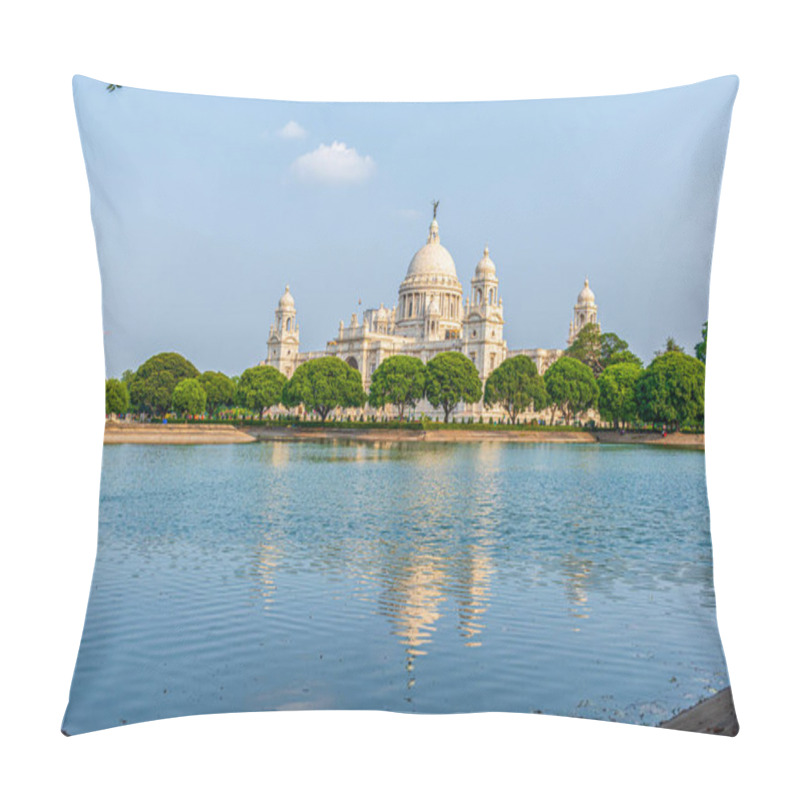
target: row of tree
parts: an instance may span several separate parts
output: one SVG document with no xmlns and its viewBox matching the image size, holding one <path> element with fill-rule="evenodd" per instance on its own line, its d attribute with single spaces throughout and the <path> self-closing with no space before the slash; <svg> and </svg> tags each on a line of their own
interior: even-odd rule
<svg viewBox="0 0 800 800">
<path fill-rule="evenodd" d="M 697 359 L 686 354 L 670 339 L 646 369 L 616 334 L 601 334 L 596 325 L 586 325 L 562 357 L 558 359 L 541 376 L 533 360 L 524 354 L 503 361 L 491 374 L 483 387 L 476 366 L 460 352 L 441 353 L 425 364 L 415 357 L 399 355 L 386 358 L 372 374 L 369 395 L 363 391 L 360 373 L 339 358 L 323 357 L 300 364 L 289 380 L 277 370 L 268 366 L 253 367 L 232 378 L 218 372 L 200 372 L 187 359 L 176 353 L 162 353 L 147 360 L 133 373 L 125 373 L 122 380 L 111 379 L 106 382 L 106 413 L 123 414 L 130 409 L 159 417 L 171 409 L 181 415 L 215 415 L 235 405 L 262 415 L 264 410 L 281 404 L 290 410 L 301 405 L 325 420 L 334 409 L 358 409 L 368 402 L 373 409 L 395 407 L 401 420 L 424 398 L 435 408 L 442 410 L 446 423 L 459 403 L 474 403 L 483 398 L 485 405 L 504 408 L 513 424 L 524 414 L 551 409 L 551 424 L 559 410 L 567 424 L 589 408 L 596 408 L 602 418 L 617 426 L 639 422 L 655 422 L 673 427 L 703 425 L 704 413 L 705 346 L 708 326 L 703 327 L 703 340 L 695 347 Z"/>
</svg>

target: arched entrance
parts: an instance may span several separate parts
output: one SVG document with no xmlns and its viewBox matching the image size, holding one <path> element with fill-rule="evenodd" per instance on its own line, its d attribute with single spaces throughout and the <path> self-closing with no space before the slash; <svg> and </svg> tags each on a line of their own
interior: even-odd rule
<svg viewBox="0 0 800 800">
<path fill-rule="evenodd" d="M 357 360 L 352 356 L 351 356 L 346 359 L 346 363 L 351 367 L 359 371 L 360 371 L 360 369 Z"/>
</svg>

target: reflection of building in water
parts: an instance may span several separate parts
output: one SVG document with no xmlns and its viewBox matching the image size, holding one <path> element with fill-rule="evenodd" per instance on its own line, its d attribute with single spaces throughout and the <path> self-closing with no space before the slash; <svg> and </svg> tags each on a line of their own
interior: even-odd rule
<svg viewBox="0 0 800 800">
<path fill-rule="evenodd" d="M 466 542 L 462 545 L 452 540 L 435 545 L 414 543 L 414 550 L 399 553 L 393 547 L 385 553 L 381 574 L 385 587 L 379 598 L 379 611 L 392 621 L 392 633 L 399 637 L 405 647 L 409 690 L 414 684 L 413 672 L 416 658 L 427 655 L 427 647 L 432 644 L 434 636 L 443 623 L 443 604 L 450 598 L 454 603 L 457 617 L 456 628 L 468 648 L 481 645 L 479 637 L 485 626 L 483 616 L 487 610 L 490 593 L 490 576 L 493 571 L 486 546 L 482 543 Z"/>
<path fill-rule="evenodd" d="M 300 352 L 300 339 L 295 302 L 287 286 L 275 312 L 275 320 L 269 331 L 266 359 L 262 363 L 275 367 L 289 378 L 303 362 L 324 356 L 334 356 L 342 359 L 360 372 L 364 387 L 368 390 L 374 371 L 383 360 L 394 355 L 410 355 L 426 362 L 441 353 L 451 351 L 462 353 L 475 364 L 482 382 L 507 358 L 517 355 L 528 355 L 542 374 L 562 354 L 563 350 L 539 348 L 509 350 L 503 335 L 505 320 L 497 270 L 486 246 L 472 276 L 466 298 L 451 253 L 441 244 L 439 226 L 435 211 L 426 242 L 414 255 L 399 289 L 396 306 L 364 310 L 361 321 L 353 312 L 348 325 L 340 321 L 337 333 L 322 351 Z M 597 321 L 597 306 L 587 279 L 575 305 L 568 340 L 570 344 L 585 324 Z M 466 416 L 505 417 L 505 412 L 496 408 L 484 408 L 482 400 L 473 404 L 460 404 L 454 413 L 455 418 Z M 422 400 L 416 411 L 438 420 L 443 413 Z"/>
<path fill-rule="evenodd" d="M 571 554 L 564 558 L 564 573 L 566 581 L 567 598 L 570 606 L 570 615 L 577 619 L 588 619 L 591 608 L 588 604 L 589 600 L 587 586 L 593 564 L 591 560 L 578 558 Z M 579 631 L 580 627 L 575 627 L 574 631 Z"/>
<path fill-rule="evenodd" d="M 413 670 L 414 658 L 426 654 L 425 645 L 430 642 L 437 623 L 441 616 L 439 607 L 445 598 L 441 587 L 448 582 L 444 567 L 446 562 L 425 548 L 421 547 L 413 552 L 400 554 L 392 549 L 384 567 L 386 577 L 385 588 L 378 601 L 380 612 L 391 620 L 394 634 L 398 636 L 406 647 L 407 670 Z M 413 684 L 413 679 L 409 675 L 409 686 Z"/>
<path fill-rule="evenodd" d="M 478 637 L 484 628 L 483 617 L 487 610 L 490 593 L 490 576 L 493 570 L 490 559 L 484 546 L 473 543 L 468 546 L 467 556 L 457 562 L 459 577 L 458 590 L 455 596 L 458 609 L 459 622 L 458 627 L 461 636 L 469 640 L 464 644 L 469 647 L 479 647 L 482 643 Z"/>
<path fill-rule="evenodd" d="M 265 609 L 269 608 L 274 600 L 274 596 L 277 588 L 274 577 L 280 564 L 280 551 L 275 543 L 265 539 L 259 547 L 256 567 L 259 579 L 260 592 Z"/>
<path fill-rule="evenodd" d="M 272 466 L 277 467 L 285 467 L 290 463 L 291 453 L 291 448 L 289 443 L 285 442 L 272 442 L 270 449 L 270 457 Z"/>
</svg>

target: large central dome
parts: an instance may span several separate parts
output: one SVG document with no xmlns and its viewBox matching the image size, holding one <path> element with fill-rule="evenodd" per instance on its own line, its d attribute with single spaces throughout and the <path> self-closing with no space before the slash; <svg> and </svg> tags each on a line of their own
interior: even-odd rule
<svg viewBox="0 0 800 800">
<path fill-rule="evenodd" d="M 457 279 L 457 275 L 454 260 L 448 251 L 439 242 L 439 227 L 435 218 L 431 223 L 427 242 L 413 257 L 408 268 L 406 277 L 437 275 L 443 275 Z"/>
</svg>

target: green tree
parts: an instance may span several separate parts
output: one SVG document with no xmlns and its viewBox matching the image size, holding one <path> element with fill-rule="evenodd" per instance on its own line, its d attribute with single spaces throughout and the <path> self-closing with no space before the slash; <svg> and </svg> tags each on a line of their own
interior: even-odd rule
<svg viewBox="0 0 800 800">
<path fill-rule="evenodd" d="M 426 364 L 425 396 L 434 408 L 442 407 L 445 422 L 449 422 L 450 415 L 459 402 L 473 403 L 480 400 L 482 387 L 478 372 L 471 360 L 459 352 L 452 351 L 439 354 Z"/>
<path fill-rule="evenodd" d="M 123 414 L 127 412 L 130 406 L 130 398 L 127 386 L 123 381 L 112 378 L 107 380 L 105 384 L 106 408 L 106 414 Z"/>
<path fill-rule="evenodd" d="M 564 355 L 577 360 L 589 367 L 595 376 L 603 370 L 603 343 L 599 326 L 595 323 L 586 323 L 581 329 L 574 340 L 565 351 Z"/>
<path fill-rule="evenodd" d="M 172 405 L 176 413 L 180 414 L 184 416 L 202 414 L 206 407 L 207 397 L 205 390 L 198 379 L 194 378 L 185 378 L 176 385 L 172 397 Z"/>
<path fill-rule="evenodd" d="M 701 361 L 704 365 L 706 362 L 706 356 L 708 321 L 707 321 L 703 324 L 701 333 L 702 337 L 702 341 L 695 345 L 695 352 L 697 359 Z"/>
<path fill-rule="evenodd" d="M 627 363 L 631 363 L 638 364 L 641 368 L 643 365 L 640 359 L 633 353 L 629 350 L 629 346 L 627 342 L 614 333 L 610 332 L 601 335 L 601 362 L 603 369 L 614 364 Z"/>
<path fill-rule="evenodd" d="M 655 354 L 656 358 L 667 353 L 673 352 L 684 353 L 684 349 L 680 346 L 672 336 L 668 336 L 663 350 L 657 350 Z"/>
<path fill-rule="evenodd" d="M 421 360 L 410 356 L 398 355 L 387 358 L 380 364 L 372 375 L 369 394 L 369 402 L 372 407 L 377 409 L 389 404 L 397 406 L 400 420 L 404 418 L 405 408 L 413 409 L 418 401 L 423 398 L 425 385 L 425 367 Z"/>
<path fill-rule="evenodd" d="M 532 359 L 524 355 L 519 355 L 502 362 L 491 374 L 487 380 L 484 391 L 484 402 L 489 406 L 499 405 L 506 410 L 511 418 L 512 423 L 516 423 L 518 414 L 526 411 L 532 407 L 536 410 L 541 410 L 549 404 L 544 381 Z"/>
<path fill-rule="evenodd" d="M 258 413 L 262 419 L 264 409 L 269 408 L 281 402 L 284 387 L 287 379 L 279 370 L 270 366 L 259 366 L 245 369 L 235 385 L 235 400 L 238 405 Z"/>
<path fill-rule="evenodd" d="M 643 420 L 667 425 L 674 428 L 684 425 L 701 425 L 704 420 L 704 389 L 705 367 L 701 361 L 684 353 L 672 350 L 656 357 L 642 373 L 635 386 L 635 395 L 639 418 Z"/>
<path fill-rule="evenodd" d="M 134 408 L 155 415 L 163 415 L 171 406 L 173 390 L 183 378 L 196 378 L 199 373 L 195 366 L 181 355 L 171 352 L 155 355 L 139 366 L 129 385 L 131 403 Z"/>
<path fill-rule="evenodd" d="M 633 364 L 637 366 L 641 369 L 643 366 L 641 359 L 628 349 L 612 353 L 604 363 L 604 369 L 617 364 Z"/>
<path fill-rule="evenodd" d="M 206 393 L 207 397 L 207 411 L 209 415 L 215 414 L 222 408 L 227 407 L 232 405 L 235 399 L 236 386 L 230 378 L 221 372 L 206 371 L 200 375 L 198 379 Z"/>
<path fill-rule="evenodd" d="M 574 415 L 585 411 L 594 405 L 597 401 L 599 394 L 598 386 L 591 369 L 577 359 L 567 356 L 562 356 L 549 367 L 544 376 L 545 384 L 551 403 L 561 410 L 568 425 Z"/>
<path fill-rule="evenodd" d="M 599 392 L 598 409 L 603 419 L 613 422 L 616 429 L 621 423 L 630 423 L 635 421 L 637 417 L 637 409 L 635 393 L 635 387 L 643 369 L 635 363 L 618 363 L 607 367 L 597 379 Z"/>
<path fill-rule="evenodd" d="M 328 356 L 307 361 L 299 366 L 284 387 L 283 394 L 283 404 L 289 408 L 295 407 L 301 404 L 308 410 L 312 410 L 319 414 L 323 422 L 334 408 L 358 408 L 364 405 L 367 399 L 363 389 L 360 372 L 337 357 Z"/>
</svg>

